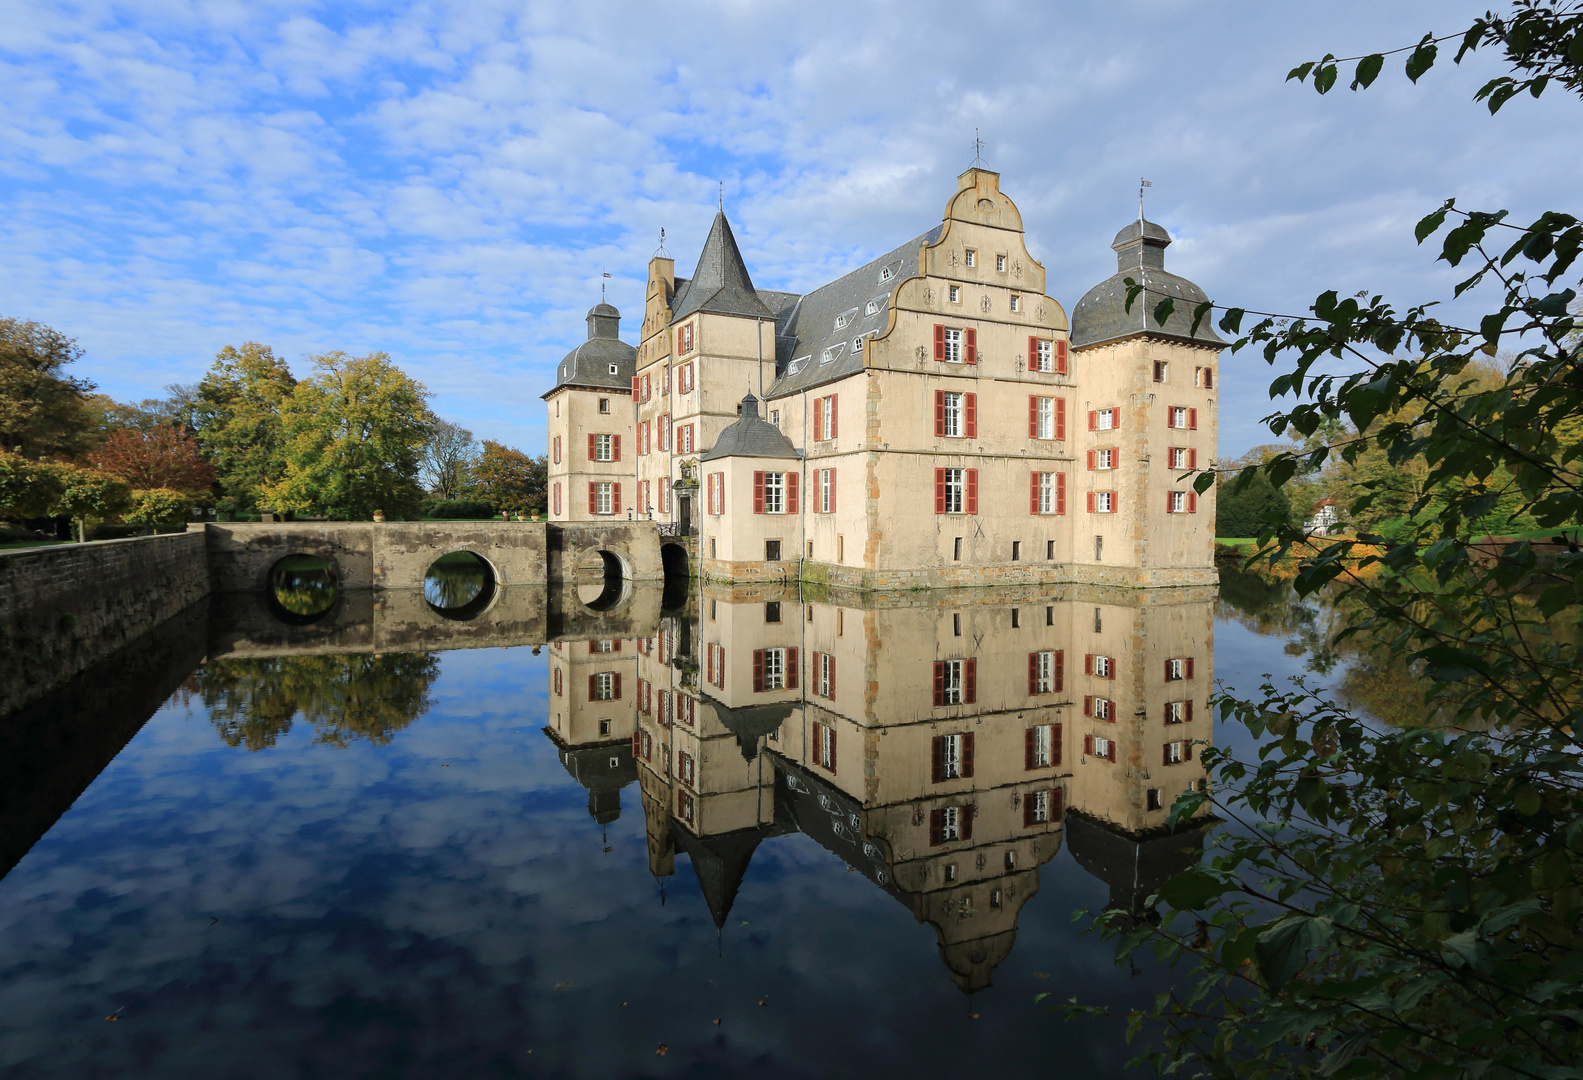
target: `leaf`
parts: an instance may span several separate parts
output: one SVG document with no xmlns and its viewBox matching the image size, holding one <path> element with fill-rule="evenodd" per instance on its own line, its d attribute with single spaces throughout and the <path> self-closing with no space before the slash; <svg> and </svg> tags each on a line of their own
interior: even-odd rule
<svg viewBox="0 0 1583 1080">
<path fill-rule="evenodd" d="M 1319 1065 L 1318 1075 L 1327 1077 L 1332 1076 L 1341 1068 L 1350 1062 L 1366 1049 L 1377 1033 L 1370 1030 L 1365 1030 L 1356 1033 L 1346 1039 L 1335 1049 L 1326 1055 Z"/>
<path fill-rule="evenodd" d="M 1420 244 L 1429 236 L 1438 230 L 1444 222 L 1448 212 L 1454 205 L 1454 200 L 1449 200 L 1439 210 L 1426 216 L 1418 222 L 1415 228 L 1415 237 Z"/>
<path fill-rule="evenodd" d="M 1200 910 L 1232 887 L 1229 883 L 1200 869 L 1192 869 L 1176 875 L 1159 888 L 1158 896 L 1177 910 Z"/>
<path fill-rule="evenodd" d="M 1412 82 L 1417 83 L 1419 77 L 1429 70 L 1434 64 L 1438 50 L 1432 39 L 1432 34 L 1426 34 L 1424 38 L 1409 57 L 1405 66 L 1405 70 L 1408 77 Z"/>
<path fill-rule="evenodd" d="M 1153 313 L 1156 323 L 1163 327 L 1174 311 L 1174 299 L 1168 297 L 1155 306 Z"/>
<path fill-rule="evenodd" d="M 1321 65 L 1314 74 L 1314 88 L 1322 95 L 1328 92 L 1334 85 L 1337 75 L 1337 69 L 1334 63 Z"/>
<path fill-rule="evenodd" d="M 1440 943 L 1442 957 L 1454 967 L 1459 966 L 1473 967 L 1484 952 L 1485 948 L 1475 929 L 1471 929 L 1452 935 Z"/>
<path fill-rule="evenodd" d="M 1382 54 L 1375 53 L 1363 58 L 1358 64 L 1351 89 L 1368 88 L 1378 76 L 1382 68 L 1384 58 Z"/>
<path fill-rule="evenodd" d="M 1331 922 L 1328 918 L 1298 915 L 1288 915 L 1258 935 L 1255 947 L 1255 954 L 1260 972 L 1272 990 L 1279 990 L 1307 964 L 1310 951 L 1328 944 L 1331 936 Z"/>
</svg>

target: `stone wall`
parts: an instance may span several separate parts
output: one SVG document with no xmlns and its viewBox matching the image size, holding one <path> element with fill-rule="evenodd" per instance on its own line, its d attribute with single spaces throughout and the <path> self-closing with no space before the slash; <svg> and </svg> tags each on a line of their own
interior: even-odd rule
<svg viewBox="0 0 1583 1080">
<path fill-rule="evenodd" d="M 0 552 L 0 672 L 0 717 L 14 712 L 200 600 L 210 591 L 203 533 L 195 532 Z"/>
</svg>

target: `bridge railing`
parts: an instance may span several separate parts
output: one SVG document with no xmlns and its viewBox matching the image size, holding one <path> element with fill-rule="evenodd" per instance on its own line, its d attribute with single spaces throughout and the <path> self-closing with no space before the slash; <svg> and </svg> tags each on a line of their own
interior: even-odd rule
<svg viewBox="0 0 1583 1080">
<path fill-rule="evenodd" d="M 667 538 L 679 538 L 693 536 L 697 536 L 697 528 L 695 524 L 675 522 L 660 522 L 658 526 L 659 536 Z"/>
</svg>

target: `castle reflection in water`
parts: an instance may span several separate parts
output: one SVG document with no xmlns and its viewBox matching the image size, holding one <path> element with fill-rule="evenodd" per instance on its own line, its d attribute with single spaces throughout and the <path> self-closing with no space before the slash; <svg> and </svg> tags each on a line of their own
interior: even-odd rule
<svg viewBox="0 0 1583 1080">
<path fill-rule="evenodd" d="M 758 845 L 801 831 L 934 928 L 942 960 L 962 991 L 983 989 L 1013 946 L 1019 912 L 1039 888 L 1039 872 L 1065 844 L 1077 863 L 1110 886 L 1110 905 L 1145 917 L 1144 900 L 1163 880 L 1198 859 L 1204 828 L 1166 830 L 1175 795 L 1204 781 L 1200 751 L 1211 735 L 1214 588 L 1130 590 L 1079 586 L 1052 600 L 1047 590 L 980 589 L 888 594 L 706 586 L 678 612 L 660 614 L 629 636 L 555 640 L 549 647 L 548 733 L 568 770 L 589 792 L 589 813 L 603 824 L 621 815 L 622 790 L 636 783 L 646 827 L 650 871 L 661 879 L 674 873 L 678 852 L 689 858 L 716 926 L 723 927 Z"/>
</svg>

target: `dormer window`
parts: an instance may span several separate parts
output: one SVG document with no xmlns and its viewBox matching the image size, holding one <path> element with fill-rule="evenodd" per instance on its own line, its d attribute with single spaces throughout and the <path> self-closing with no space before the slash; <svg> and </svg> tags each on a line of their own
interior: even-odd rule
<svg viewBox="0 0 1583 1080">
<path fill-rule="evenodd" d="M 845 343 L 841 343 L 830 347 L 821 352 L 820 363 L 822 365 L 830 363 L 837 359 L 845 347 Z"/>
<path fill-rule="evenodd" d="M 835 321 L 835 329 L 840 330 L 844 329 L 850 325 L 857 317 L 857 309 L 854 308 L 841 314 Z"/>
<path fill-rule="evenodd" d="M 893 278 L 895 274 L 895 269 L 889 266 L 882 268 L 879 274 L 879 281 L 882 283 L 887 282 Z"/>
<path fill-rule="evenodd" d="M 859 353 L 863 351 L 864 343 L 864 338 L 860 336 L 852 341 L 852 348 L 855 353 Z"/>
<path fill-rule="evenodd" d="M 618 366 L 615 364 L 608 365 L 610 375 L 618 375 Z"/>
<path fill-rule="evenodd" d="M 865 317 L 871 317 L 879 313 L 881 303 L 877 300 L 870 300 L 865 307 Z"/>
<path fill-rule="evenodd" d="M 809 359 L 808 355 L 793 360 L 789 366 L 789 374 L 795 374 L 803 368 Z"/>
</svg>

